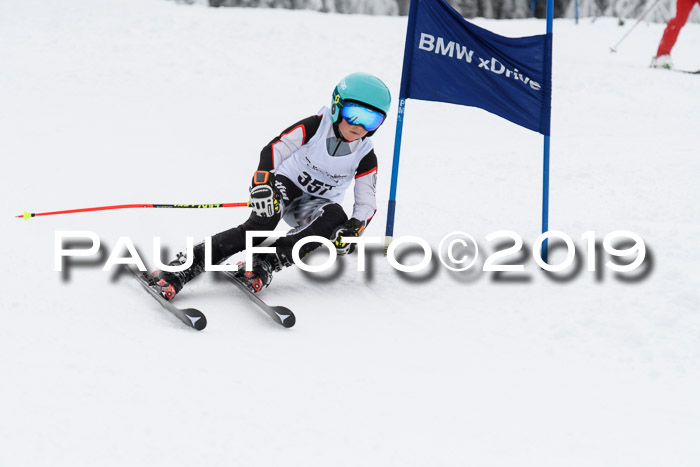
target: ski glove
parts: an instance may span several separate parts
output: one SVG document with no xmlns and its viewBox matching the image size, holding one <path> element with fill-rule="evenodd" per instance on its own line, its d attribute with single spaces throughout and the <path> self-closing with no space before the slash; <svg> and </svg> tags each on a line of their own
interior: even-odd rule
<svg viewBox="0 0 700 467">
<path fill-rule="evenodd" d="M 274 185 L 274 175 L 266 171 L 258 171 L 254 173 L 253 181 L 253 185 L 250 190 L 250 206 L 256 215 L 267 218 L 274 217 L 280 210 L 280 194 L 276 189 Z"/>
<path fill-rule="evenodd" d="M 342 242 L 342 237 L 359 237 L 363 232 L 365 228 L 365 222 L 359 220 L 354 218 L 352 218 L 336 228 L 332 235 L 331 240 L 336 248 L 337 255 L 343 255 L 352 254 L 356 248 L 356 244 L 346 243 Z"/>
</svg>

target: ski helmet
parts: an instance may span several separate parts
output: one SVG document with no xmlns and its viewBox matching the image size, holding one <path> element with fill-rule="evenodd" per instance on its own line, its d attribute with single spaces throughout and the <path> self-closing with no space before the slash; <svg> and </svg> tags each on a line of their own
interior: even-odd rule
<svg viewBox="0 0 700 467">
<path fill-rule="evenodd" d="M 388 87 L 378 78 L 372 75 L 365 73 L 358 72 L 349 75 L 342 79 L 334 89 L 332 97 L 331 113 L 333 123 L 337 123 L 341 120 L 342 110 L 346 102 L 355 102 L 366 106 L 381 113 L 386 117 L 390 107 L 391 97 Z M 368 136 L 372 136 L 376 130 L 368 132 Z"/>
</svg>

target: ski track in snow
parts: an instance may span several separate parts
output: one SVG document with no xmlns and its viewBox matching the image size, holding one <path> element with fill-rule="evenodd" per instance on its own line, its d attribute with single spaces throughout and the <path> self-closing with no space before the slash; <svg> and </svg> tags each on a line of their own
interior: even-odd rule
<svg viewBox="0 0 700 467">
<path fill-rule="evenodd" d="M 696 466 L 700 460 L 699 270 L 697 205 L 699 77 L 647 68 L 665 25 L 641 24 L 612 55 L 607 51 L 625 32 L 614 19 L 555 20 L 550 227 L 569 233 L 580 248 L 585 231 L 633 230 L 647 242 L 653 266 L 645 280 L 628 284 L 606 270 L 600 280 L 584 269 L 568 282 L 552 282 L 527 259 L 527 282 L 497 282 L 488 273 L 456 274 L 439 265 L 419 279 L 397 273 L 377 251 L 370 255 L 369 274 L 356 272 L 356 257 L 346 258 L 331 271 L 317 275 L 291 269 L 278 273 L 263 299 L 295 310 L 298 325 L 286 331 L 251 306 L 231 285 L 209 273 L 190 284 L 176 302 L 204 310 L 210 325 L 200 333 L 189 330 L 162 309 L 128 277 L 100 271 L 106 257 L 69 269 L 68 278 L 52 269 L 55 230 L 97 231 L 108 254 L 121 235 L 131 237 L 150 265 L 154 235 L 174 254 L 189 235 L 198 240 L 244 221 L 246 208 L 211 210 L 129 210 L 37 218 L 26 222 L 11 217 L 23 211 L 46 211 L 124 203 L 203 203 L 244 201 L 260 148 L 290 124 L 328 104 L 333 86 L 343 76 L 358 69 L 379 75 L 398 96 L 406 19 L 263 9 L 212 9 L 157 0 L 62 1 L 4 0 L 0 4 L 0 147 L 4 163 L 0 193 L 3 201 L 0 352 L 0 465 L 273 465 Z M 409 100 L 406 111 L 397 211 L 397 235 L 419 235 L 436 247 L 443 236 L 458 229 L 471 233 L 488 250 L 487 233 L 513 229 L 531 246 L 540 228 L 542 137 L 477 109 Z M 366 235 L 381 236 L 385 227 L 396 105 L 374 140 L 380 160 L 378 212 Z M 687 24 L 673 52 L 677 68 L 699 69 L 700 25 Z M 546 28 L 541 20 L 476 20 L 477 24 L 507 36 L 539 34 Z"/>
</svg>

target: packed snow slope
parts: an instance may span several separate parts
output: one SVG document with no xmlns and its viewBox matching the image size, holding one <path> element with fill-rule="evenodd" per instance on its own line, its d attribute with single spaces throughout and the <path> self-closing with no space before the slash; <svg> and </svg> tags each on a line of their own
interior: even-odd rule
<svg viewBox="0 0 700 467">
<path fill-rule="evenodd" d="M 198 204 L 243 201 L 262 146 L 290 124 L 329 104 L 332 88 L 346 74 L 359 70 L 377 74 L 398 96 L 406 19 L 259 9 L 212 9 L 159 0 L 3 0 L 0 5 L 0 149 L 2 156 L 0 383 L 0 466 L 275 466 L 697 466 L 700 462 L 700 291 L 698 202 L 700 77 L 647 68 L 664 26 L 641 24 L 612 55 L 608 50 L 627 30 L 612 19 L 555 22 L 550 227 L 572 236 L 581 265 L 548 278 L 528 254 L 540 230 L 543 137 L 478 109 L 417 101 L 407 102 L 395 235 L 424 237 L 435 250 L 444 236 L 457 230 L 471 234 L 483 249 L 473 271 L 453 274 L 435 259 L 423 273 L 399 274 L 377 249 L 371 253 L 367 272 L 357 272 L 357 257 L 346 257 L 328 272 L 310 275 L 295 268 L 279 272 L 263 298 L 295 310 L 298 325 L 287 331 L 256 310 L 235 289 L 211 273 L 194 280 L 175 301 L 205 311 L 210 324 L 203 332 L 192 331 L 163 310 L 130 277 L 100 270 L 120 237 L 129 236 L 152 266 L 153 237 L 160 236 L 171 257 L 191 235 L 196 241 L 244 221 L 247 208 L 186 210 L 141 209 L 19 219 L 16 214 L 128 203 Z M 641 271 L 619 275 L 604 267 L 605 252 L 596 272 L 587 272 L 584 233 L 593 230 L 600 243 L 607 233 L 620 229 L 638 233 L 649 251 Z M 396 114 L 396 105 L 374 139 L 380 162 L 377 215 L 365 235 L 384 235 Z M 507 258 L 526 265 L 525 272 L 496 275 L 479 269 L 495 246 L 485 236 L 504 228 L 522 235 L 528 252 Z M 95 232 L 101 240 L 101 254 L 54 272 L 54 235 L 64 230 Z M 687 24 L 673 53 L 678 68 L 700 68 L 700 25 Z M 506 36 L 541 34 L 546 26 L 539 20 L 485 21 L 475 23 Z M 405 264 L 417 264 L 420 252 L 402 250 Z M 552 254 L 552 263 L 564 260 L 563 248 Z"/>
</svg>

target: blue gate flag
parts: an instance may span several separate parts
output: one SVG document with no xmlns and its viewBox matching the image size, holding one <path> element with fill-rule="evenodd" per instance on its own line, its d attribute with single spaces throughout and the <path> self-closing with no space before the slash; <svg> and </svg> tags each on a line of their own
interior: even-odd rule
<svg viewBox="0 0 700 467">
<path fill-rule="evenodd" d="M 551 103 L 552 34 L 515 38 L 503 37 L 468 22 L 444 0 L 412 0 L 409 15 L 400 93 L 400 98 L 410 98 L 478 107 L 545 136 L 550 134 Z"/>
</svg>

